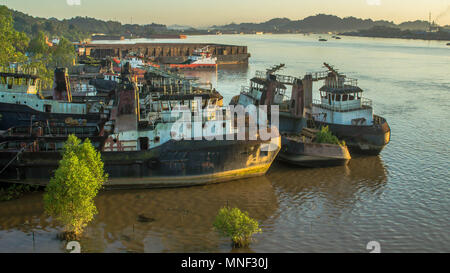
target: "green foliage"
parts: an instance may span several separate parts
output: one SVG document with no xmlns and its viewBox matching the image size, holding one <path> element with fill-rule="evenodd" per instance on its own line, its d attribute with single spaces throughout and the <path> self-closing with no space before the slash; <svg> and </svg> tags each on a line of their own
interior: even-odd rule
<svg viewBox="0 0 450 273">
<path fill-rule="evenodd" d="M 59 166 L 46 188 L 46 192 L 44 196 L 44 204 L 46 212 L 64 225 L 65 232 L 69 235 L 79 236 L 88 222 L 92 220 L 97 211 L 94 203 L 94 199 L 103 184 L 107 179 L 107 174 L 104 173 L 102 160 L 100 154 L 92 145 L 87 138 L 83 143 L 76 136 L 70 135 L 64 146 L 62 159 L 59 163 Z"/>
<path fill-rule="evenodd" d="M 320 143 L 336 144 L 337 145 L 346 146 L 345 141 L 341 141 L 334 135 L 330 132 L 328 126 L 325 126 L 321 128 L 321 130 L 317 133 L 316 137 L 315 142 Z"/>
<path fill-rule="evenodd" d="M 40 31 L 39 31 L 37 35 L 30 41 L 27 51 L 33 55 L 44 55 L 48 54 L 50 49 L 46 42 L 46 36 L 44 32 Z"/>
<path fill-rule="evenodd" d="M 21 184 L 14 184 L 6 188 L 0 188 L 0 201 L 7 201 L 19 198 L 25 193 L 37 191 L 36 190 L 40 187 L 35 185 Z"/>
<path fill-rule="evenodd" d="M 73 45 L 70 41 L 63 37 L 62 37 L 58 45 L 53 47 L 52 49 L 53 67 L 69 67 L 73 66 L 73 63 L 76 58 L 75 49 Z"/>
<path fill-rule="evenodd" d="M 53 85 L 53 72 L 56 67 L 68 67 L 72 66 L 76 57 L 75 49 L 71 42 L 64 38 L 61 38 L 59 44 L 51 47 L 46 42 L 46 34 L 41 31 L 30 41 L 27 51 L 30 53 L 29 63 L 24 66 L 28 68 L 34 68 L 41 79 L 44 89 L 51 89 Z"/>
<path fill-rule="evenodd" d="M 213 224 L 214 228 L 218 231 L 225 236 L 230 237 L 236 247 L 241 247 L 248 246 L 251 241 L 252 235 L 258 233 L 262 232 L 257 221 L 249 217 L 248 212 L 243 212 L 238 208 L 232 208 L 224 207 L 219 210 L 218 216 L 217 215 Z"/>
<path fill-rule="evenodd" d="M 4 6 L 0 6 L 0 66 L 8 66 L 12 62 L 23 62 L 26 60 L 25 51 L 27 47 L 29 40 L 27 36 L 23 33 L 16 31 L 13 27 L 13 20 L 10 11 Z"/>
</svg>

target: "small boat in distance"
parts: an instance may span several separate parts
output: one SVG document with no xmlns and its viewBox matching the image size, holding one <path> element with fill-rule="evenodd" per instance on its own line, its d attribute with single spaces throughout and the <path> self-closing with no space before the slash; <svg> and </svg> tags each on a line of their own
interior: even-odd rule
<svg viewBox="0 0 450 273">
<path fill-rule="evenodd" d="M 327 41 L 327 39 L 321 38 L 319 38 L 319 41 Z"/>
</svg>

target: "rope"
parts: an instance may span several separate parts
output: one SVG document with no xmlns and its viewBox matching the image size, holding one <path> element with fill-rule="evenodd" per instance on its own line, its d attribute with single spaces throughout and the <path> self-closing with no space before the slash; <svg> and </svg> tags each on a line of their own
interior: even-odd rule
<svg viewBox="0 0 450 273">
<path fill-rule="evenodd" d="M 19 155 L 27 148 L 32 144 L 34 144 L 34 142 L 32 142 L 30 143 L 24 147 L 16 154 L 12 160 L 8 162 L 5 166 L 0 172 L 1 175 L 9 166 L 14 160 L 16 160 Z"/>
</svg>

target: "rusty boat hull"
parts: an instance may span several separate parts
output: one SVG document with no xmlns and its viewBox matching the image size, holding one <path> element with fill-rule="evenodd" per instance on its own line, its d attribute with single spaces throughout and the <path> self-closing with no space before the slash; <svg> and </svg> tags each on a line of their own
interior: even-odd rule
<svg viewBox="0 0 450 273">
<path fill-rule="evenodd" d="M 319 121 L 315 121 L 316 126 L 320 127 L 324 126 L 328 126 L 330 131 L 340 139 L 344 140 L 352 156 L 353 155 L 378 155 L 389 142 L 390 142 L 391 132 L 390 128 L 387 122 L 384 118 L 374 115 L 374 124 L 370 126 L 349 125 L 333 124 Z"/>
<path fill-rule="evenodd" d="M 101 152 L 101 154 L 105 169 L 110 178 L 104 186 L 108 188 L 145 188 L 190 186 L 221 182 L 264 175 L 267 171 L 276 157 L 281 147 L 281 141 L 278 136 L 274 149 L 265 151 L 268 146 L 274 147 L 274 141 L 250 140 L 183 140 L 179 141 L 171 140 L 153 149 L 141 151 Z M 61 155 L 60 151 L 23 152 L 15 159 L 18 151 L 0 151 L 0 169 L 2 169 L 13 159 L 12 163 L 8 166 L 0 179 L 2 182 L 15 183 L 36 184 L 44 186 L 48 183 L 58 165 Z"/>
<path fill-rule="evenodd" d="M 350 154 L 347 147 L 338 145 L 322 143 L 304 142 L 296 138 L 282 136 L 282 147 L 277 157 L 277 160 L 283 162 L 293 165 L 304 167 L 323 167 L 342 166 L 347 164 L 351 158 Z"/>
</svg>

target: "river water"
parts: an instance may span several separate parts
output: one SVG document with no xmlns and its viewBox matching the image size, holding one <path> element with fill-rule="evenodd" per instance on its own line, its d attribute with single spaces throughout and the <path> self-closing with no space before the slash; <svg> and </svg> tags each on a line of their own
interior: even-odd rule
<svg viewBox="0 0 450 273">
<path fill-rule="evenodd" d="M 412 40 L 347 37 L 337 40 L 329 38 L 327 42 L 318 42 L 317 35 L 222 35 L 218 36 L 191 36 L 185 42 L 209 42 L 246 45 L 252 56 L 248 67 L 236 66 L 214 72 L 189 73 L 211 83 L 223 94 L 226 102 L 239 93 L 240 87 L 248 84 L 255 72 L 280 63 L 286 64 L 283 74 L 301 76 L 308 72 L 323 71 L 322 62 L 330 63 L 351 77 L 357 78 L 366 98 L 372 98 L 376 113 L 388 119 L 392 132 L 391 141 L 379 156 L 353 158 L 348 166 L 319 169 L 301 169 L 274 163 L 266 176 L 214 185 L 172 189 L 114 191 L 101 192 L 95 201 L 99 212 L 86 229 L 81 245 L 82 252 L 228 252 L 232 251 L 255 252 L 369 252 L 365 247 L 370 240 L 379 242 L 382 252 L 450 252 L 450 127 L 449 123 L 450 103 L 450 48 L 443 42 Z M 55 237 L 62 228 L 43 212 L 42 193 L 31 193 L 17 200 L 0 203 L 0 252 L 65 252 L 65 245 Z M 219 236 L 211 226 L 219 208 L 227 204 L 245 210 L 260 223 L 263 232 L 255 236 L 255 240 L 247 249 L 233 250 L 228 239 Z M 146 223 L 137 221 L 142 213 L 153 220 Z"/>
</svg>

